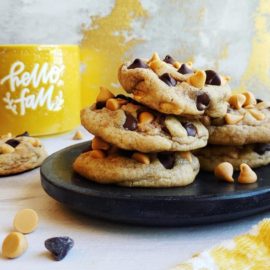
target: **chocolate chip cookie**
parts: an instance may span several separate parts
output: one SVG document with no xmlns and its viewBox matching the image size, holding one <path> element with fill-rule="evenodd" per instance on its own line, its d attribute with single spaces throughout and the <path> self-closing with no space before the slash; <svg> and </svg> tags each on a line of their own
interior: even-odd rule
<svg viewBox="0 0 270 270">
<path fill-rule="evenodd" d="M 0 137 L 0 175 L 10 175 L 20 173 L 34 168 L 39 166 L 43 161 L 47 155 L 47 154 L 39 139 L 35 138 L 29 136 L 27 132 L 23 134 L 16 136 L 18 137 L 13 137 L 10 135 Z"/>
<path fill-rule="evenodd" d="M 199 120 L 184 119 L 176 116 L 168 115 L 163 115 L 142 105 L 128 97 L 121 95 L 115 97 L 107 92 L 107 96 L 101 93 L 102 97 L 98 96 L 97 101 L 93 106 L 83 109 L 81 113 L 81 123 L 88 131 L 95 135 L 100 137 L 104 140 L 117 146 L 122 149 L 135 150 L 142 152 L 180 151 L 187 151 L 205 146 L 208 138 L 208 131 Z"/>
<path fill-rule="evenodd" d="M 73 165 L 73 169 L 79 174 L 88 179 L 103 184 L 114 184 L 132 187 L 154 187 L 158 188 L 163 187 L 169 187 L 184 186 L 193 182 L 199 170 L 199 160 L 189 152 L 164 152 L 147 154 L 139 152 L 123 150 L 109 144 L 101 139 L 97 137 L 93 140 L 88 152 L 83 153 L 78 156 Z"/>
<path fill-rule="evenodd" d="M 245 93 L 233 95 L 229 100 L 230 104 L 226 116 L 219 118 L 209 118 L 208 120 L 209 142 L 210 144 L 229 145 L 238 145 L 258 143 L 270 143 L 270 103 L 265 101 L 257 100 L 255 98 L 251 92 L 245 92 Z M 248 99 L 244 96 L 250 97 Z"/>
<path fill-rule="evenodd" d="M 255 168 L 266 165 L 270 163 L 270 144 L 248 144 L 250 145 L 236 146 L 231 146 L 209 145 L 204 148 L 196 150 L 195 155 L 199 158 L 200 164 L 202 170 L 210 171 L 214 171 L 215 167 L 222 162 L 228 162 L 232 164 L 235 170 L 239 170 L 240 164 L 244 163 L 248 165 L 252 168 Z"/>
<path fill-rule="evenodd" d="M 132 93 L 135 100 L 156 110 L 166 114 L 185 115 L 200 115 L 205 114 L 212 117 L 221 117 L 225 115 L 227 110 L 227 101 L 231 93 L 231 91 L 227 81 L 228 77 L 222 76 L 212 70 L 193 70 L 191 63 L 180 63 L 168 55 L 162 61 L 156 53 L 150 60 L 135 59 L 133 63 L 129 62 L 123 65 L 119 68 L 118 77 L 121 84 L 128 93 Z"/>
</svg>

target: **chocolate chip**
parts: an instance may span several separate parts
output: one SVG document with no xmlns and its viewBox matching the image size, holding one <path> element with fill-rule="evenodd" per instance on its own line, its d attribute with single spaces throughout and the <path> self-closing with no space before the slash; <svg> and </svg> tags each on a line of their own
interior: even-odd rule
<svg viewBox="0 0 270 270">
<path fill-rule="evenodd" d="M 172 169 L 174 167 L 175 161 L 175 154 L 172 152 L 161 152 L 157 154 L 157 157 L 162 165 L 167 169 Z"/>
<path fill-rule="evenodd" d="M 196 104 L 197 109 L 200 111 L 205 110 L 208 106 L 210 102 L 210 99 L 208 95 L 209 94 L 203 93 L 201 95 L 200 93 L 197 97 Z"/>
<path fill-rule="evenodd" d="M 5 142 L 5 143 L 13 147 L 14 148 L 16 148 L 20 143 L 20 141 L 13 139 L 11 139 Z"/>
<path fill-rule="evenodd" d="M 270 151 L 270 144 L 255 144 L 253 148 L 254 151 L 260 155 L 263 155 L 265 152 Z"/>
<path fill-rule="evenodd" d="M 54 257 L 55 260 L 59 261 L 63 259 L 74 245 L 74 240 L 69 237 L 52 237 L 54 238 L 47 239 L 45 242 L 45 247 L 51 252 Z"/>
<path fill-rule="evenodd" d="M 175 86 L 177 83 L 175 79 L 171 77 L 168 73 L 165 73 L 158 78 L 161 80 L 169 86 Z"/>
<path fill-rule="evenodd" d="M 97 102 L 95 106 L 97 110 L 98 109 L 101 109 L 105 107 L 106 106 L 106 102 L 100 101 L 101 102 Z"/>
<path fill-rule="evenodd" d="M 261 99 L 256 99 L 257 104 L 258 103 L 263 102 L 263 100 Z"/>
<path fill-rule="evenodd" d="M 217 85 L 217 86 L 221 85 L 221 79 L 220 77 L 215 71 L 211 70 L 207 70 L 205 71 L 206 75 L 206 84 L 211 85 Z"/>
<path fill-rule="evenodd" d="M 148 69 L 149 67 L 145 62 L 140 59 L 139 60 L 138 58 L 134 60 L 132 64 L 127 67 L 127 69 L 132 69 L 141 68 Z"/>
<path fill-rule="evenodd" d="M 134 104 L 135 105 L 140 105 L 140 103 L 135 100 L 134 100 L 130 97 L 126 96 L 122 94 L 118 94 L 115 98 L 117 99 L 117 98 L 121 99 L 126 100 L 130 103 Z"/>
<path fill-rule="evenodd" d="M 137 126 L 137 120 L 130 114 L 126 112 L 125 111 L 126 116 L 126 120 L 123 126 L 124 128 L 132 131 L 136 130 Z"/>
<path fill-rule="evenodd" d="M 24 137 L 22 136 L 26 137 L 29 137 L 30 136 L 28 132 L 26 130 L 25 132 L 16 136 L 17 137 Z"/>
<path fill-rule="evenodd" d="M 175 61 L 176 60 L 172 59 L 174 58 L 169 55 L 165 55 L 167 56 L 162 60 L 165 62 L 169 64 L 172 64 L 173 65 Z"/>
<path fill-rule="evenodd" d="M 192 69 L 187 66 L 189 65 L 183 64 L 182 64 L 180 68 L 178 70 L 179 73 L 184 74 L 188 74 L 193 73 L 193 70 Z"/>
<path fill-rule="evenodd" d="M 188 136 L 190 136 L 195 137 L 197 133 L 197 129 L 196 128 L 192 123 L 188 122 L 182 124 L 185 129 L 186 129 Z"/>
<path fill-rule="evenodd" d="M 124 157 L 131 158 L 134 153 L 134 151 L 121 149 L 118 149 L 119 155 Z"/>
</svg>

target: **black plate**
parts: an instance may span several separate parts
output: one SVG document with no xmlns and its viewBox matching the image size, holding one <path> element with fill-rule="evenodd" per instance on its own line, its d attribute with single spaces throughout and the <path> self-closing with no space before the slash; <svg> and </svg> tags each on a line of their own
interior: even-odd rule
<svg viewBox="0 0 270 270">
<path fill-rule="evenodd" d="M 168 226 L 182 225 L 201 224 L 231 220 L 250 215 L 270 208 L 270 166 L 266 166 L 256 170 L 258 177 L 258 182 L 253 184 L 246 185 L 225 183 L 217 180 L 212 173 L 200 172 L 195 182 L 187 187 L 179 188 L 152 189 L 148 188 L 128 188 L 109 185 L 102 185 L 87 180 L 72 171 L 72 163 L 77 156 L 89 146 L 89 142 L 75 145 L 64 149 L 54 154 L 47 158 L 41 167 L 41 176 L 42 186 L 48 194 L 58 201 L 68 206 L 81 212 L 92 216 L 109 220 L 134 224 Z"/>
</svg>

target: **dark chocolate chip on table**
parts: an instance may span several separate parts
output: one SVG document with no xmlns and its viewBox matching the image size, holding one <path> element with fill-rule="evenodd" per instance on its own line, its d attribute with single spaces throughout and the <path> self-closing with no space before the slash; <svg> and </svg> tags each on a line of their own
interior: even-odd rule
<svg viewBox="0 0 270 270">
<path fill-rule="evenodd" d="M 15 139 L 10 139 L 5 142 L 5 143 L 13 147 L 14 148 L 16 148 L 20 143 L 21 142 Z"/>
<path fill-rule="evenodd" d="M 196 104 L 198 110 L 201 111 L 207 108 L 210 102 L 210 99 L 208 95 L 209 94 L 203 93 L 201 95 L 200 93 L 197 97 Z"/>
<path fill-rule="evenodd" d="M 174 58 L 169 55 L 166 55 L 164 59 L 162 60 L 165 62 L 170 64 L 174 64 L 175 61 Z"/>
<path fill-rule="evenodd" d="M 193 70 L 192 69 L 187 66 L 189 65 L 183 64 L 182 64 L 180 68 L 178 70 L 179 73 L 184 74 L 188 74 L 193 73 Z"/>
<path fill-rule="evenodd" d="M 269 144 L 257 143 L 259 144 L 255 144 L 253 148 L 254 151 L 260 155 L 263 155 L 265 152 L 270 151 L 270 144 Z"/>
<path fill-rule="evenodd" d="M 263 102 L 263 100 L 261 99 L 256 99 L 257 104 L 258 103 Z"/>
<path fill-rule="evenodd" d="M 211 70 L 207 70 L 205 71 L 206 75 L 206 84 L 211 85 L 215 85 L 220 86 L 221 84 L 221 78 L 215 71 Z"/>
<path fill-rule="evenodd" d="M 105 107 L 106 106 L 106 102 L 100 101 L 101 102 L 97 102 L 95 106 L 97 110 L 98 109 L 101 109 Z"/>
<path fill-rule="evenodd" d="M 175 161 L 175 156 L 174 152 L 159 152 L 161 153 L 157 153 L 157 157 L 162 165 L 167 169 L 172 169 L 174 167 Z"/>
<path fill-rule="evenodd" d="M 17 137 L 24 137 L 22 136 L 26 137 L 29 137 L 30 136 L 28 132 L 26 130 L 25 132 L 16 136 Z"/>
<path fill-rule="evenodd" d="M 161 80 L 169 86 L 175 86 L 177 83 L 175 79 L 171 77 L 168 73 L 165 73 L 158 78 Z"/>
<path fill-rule="evenodd" d="M 138 58 L 134 60 L 132 64 L 127 67 L 127 69 L 131 69 L 142 68 L 146 69 L 150 67 L 146 64 L 148 63 L 146 63 L 140 59 L 139 60 Z"/>
<path fill-rule="evenodd" d="M 195 126 L 191 123 L 189 122 L 184 123 L 182 124 L 185 129 L 186 129 L 188 136 L 190 136 L 195 137 L 197 134 L 197 130 Z"/>
<path fill-rule="evenodd" d="M 125 111 L 126 117 L 126 119 L 124 125 L 122 126 L 126 129 L 133 131 L 137 129 L 137 120 L 130 114 L 126 112 Z"/>
<path fill-rule="evenodd" d="M 50 238 L 45 241 L 45 247 L 51 252 L 54 257 L 55 260 L 59 261 L 63 259 L 74 245 L 74 241 L 70 237 L 64 236 L 66 237 L 56 237 Z"/>
</svg>

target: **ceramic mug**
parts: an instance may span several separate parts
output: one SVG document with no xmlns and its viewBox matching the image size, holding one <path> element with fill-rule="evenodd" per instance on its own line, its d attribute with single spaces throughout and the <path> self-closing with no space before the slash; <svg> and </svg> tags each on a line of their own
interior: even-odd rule
<svg viewBox="0 0 270 270">
<path fill-rule="evenodd" d="M 79 47 L 75 45 L 36 45 L 0 45 L 0 135 L 10 132 L 16 135 L 21 133 L 27 130 L 32 136 L 53 134 L 63 132 L 71 129 L 79 124 L 80 98 L 80 79 L 79 66 L 80 62 L 79 51 Z"/>
</svg>

